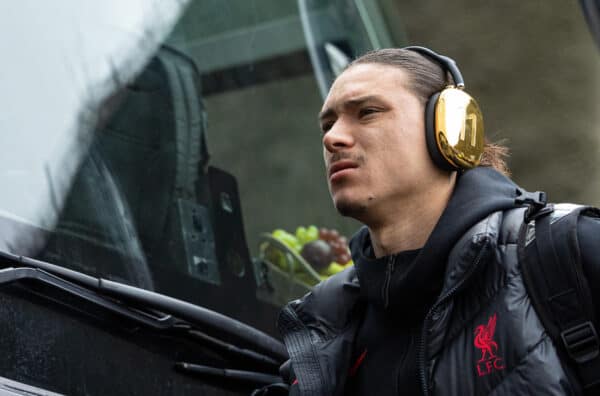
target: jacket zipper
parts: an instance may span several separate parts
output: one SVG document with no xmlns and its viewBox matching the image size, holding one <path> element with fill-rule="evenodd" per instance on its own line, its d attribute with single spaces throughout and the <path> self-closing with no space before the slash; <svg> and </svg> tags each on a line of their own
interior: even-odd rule
<svg viewBox="0 0 600 396">
<path fill-rule="evenodd" d="M 426 335 L 431 318 L 438 310 L 442 303 L 451 298 L 464 284 L 468 280 L 478 267 L 484 252 L 487 248 L 489 244 L 489 239 L 486 239 L 474 261 L 473 264 L 463 278 L 457 283 L 431 307 L 424 320 L 419 344 L 418 355 L 418 362 L 419 372 L 423 394 L 427 396 L 429 395 L 429 390 L 425 366 Z"/>
<path fill-rule="evenodd" d="M 391 255 L 388 259 L 387 263 L 386 276 L 384 280 L 384 284 L 382 290 L 384 303 L 384 307 L 387 308 L 389 304 L 389 289 L 391 281 L 391 277 L 395 268 L 395 264 L 394 255 Z"/>
</svg>

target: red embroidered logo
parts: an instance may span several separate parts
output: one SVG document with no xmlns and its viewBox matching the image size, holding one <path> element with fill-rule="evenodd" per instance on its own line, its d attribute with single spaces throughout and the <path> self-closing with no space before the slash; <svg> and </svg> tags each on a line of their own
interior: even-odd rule
<svg viewBox="0 0 600 396">
<path fill-rule="evenodd" d="M 497 355 L 498 345 L 493 339 L 496 326 L 497 315 L 495 314 L 489 318 L 487 325 L 479 325 L 475 330 L 475 335 L 474 346 L 481 350 L 482 355 L 476 365 L 478 376 L 484 376 L 489 374 L 495 370 L 502 370 L 506 367 L 503 364 L 503 359 Z"/>
</svg>

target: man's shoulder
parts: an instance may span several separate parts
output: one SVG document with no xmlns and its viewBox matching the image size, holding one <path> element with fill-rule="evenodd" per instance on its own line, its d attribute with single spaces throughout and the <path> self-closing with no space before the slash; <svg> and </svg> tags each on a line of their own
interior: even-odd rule
<svg viewBox="0 0 600 396">
<path fill-rule="evenodd" d="M 569 203 L 550 203 L 546 207 L 551 209 L 547 214 L 554 229 L 562 227 L 565 217 L 576 210 L 579 217 L 580 215 L 579 229 L 584 229 L 589 233 L 593 228 L 600 237 L 600 209 L 588 205 Z M 522 224 L 525 219 L 528 207 L 523 206 L 503 210 L 500 234 L 500 242 L 516 241 L 518 237 L 517 235 Z M 533 216 L 529 221 L 527 225 L 528 231 L 525 241 L 527 245 L 534 236 L 535 220 L 539 216 Z M 585 227 L 581 227 L 582 223 Z"/>
<path fill-rule="evenodd" d="M 332 276 L 315 286 L 313 290 L 300 299 L 291 302 L 290 306 L 298 313 L 300 317 L 306 321 L 312 321 L 325 322 L 330 326 L 336 328 L 342 328 L 351 318 L 353 309 L 359 300 L 360 294 L 360 288 L 354 267 L 349 267 L 343 271 Z"/>
<path fill-rule="evenodd" d="M 553 203 L 552 206 L 553 211 L 550 215 L 553 223 L 563 218 L 573 211 L 581 209 L 580 213 L 585 217 L 598 217 L 594 212 L 598 210 L 591 206 L 587 205 L 571 203 Z"/>
<path fill-rule="evenodd" d="M 326 279 L 314 287 L 313 291 L 311 292 L 315 297 L 326 300 L 329 300 L 346 295 L 352 295 L 357 294 L 360 289 L 360 287 L 354 266 L 350 266 L 344 270 Z"/>
</svg>

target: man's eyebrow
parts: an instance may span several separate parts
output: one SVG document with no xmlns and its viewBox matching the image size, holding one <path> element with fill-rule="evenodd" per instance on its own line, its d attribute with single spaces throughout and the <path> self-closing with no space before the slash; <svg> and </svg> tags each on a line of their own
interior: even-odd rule
<svg viewBox="0 0 600 396">
<path fill-rule="evenodd" d="M 331 117 L 335 115 L 335 111 L 331 108 L 328 108 L 320 112 L 318 117 L 319 121 L 323 121 L 323 120 Z"/>
<path fill-rule="evenodd" d="M 358 106 L 366 102 L 373 100 L 381 100 L 380 96 L 374 95 L 369 95 L 347 100 L 342 103 L 342 107 L 346 108 Z M 321 121 L 334 115 L 335 115 L 335 110 L 332 108 L 327 108 L 319 113 L 319 120 Z"/>
</svg>

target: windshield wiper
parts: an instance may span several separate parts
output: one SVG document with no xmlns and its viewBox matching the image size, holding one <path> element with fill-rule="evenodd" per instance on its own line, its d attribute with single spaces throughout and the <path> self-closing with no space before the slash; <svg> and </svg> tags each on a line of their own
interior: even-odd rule
<svg viewBox="0 0 600 396">
<path fill-rule="evenodd" d="M 282 377 L 253 371 L 216 368 L 208 366 L 183 362 L 178 362 L 175 367 L 179 370 L 187 374 L 208 378 L 214 378 L 223 381 L 231 381 L 231 380 L 242 383 L 250 383 L 254 387 L 268 385 L 276 383 L 283 383 Z"/>
<path fill-rule="evenodd" d="M 45 271 L 36 268 L 20 267 L 16 268 L 12 267 L 7 267 L 0 270 L 0 286 L 27 280 L 33 280 L 53 287 L 78 297 L 126 318 L 136 322 L 158 330 L 164 330 L 172 327 L 174 323 L 174 318 L 170 315 L 151 314 L 150 311 L 145 312 L 140 310 L 135 310 L 117 302 L 99 295 L 94 292 Z M 38 295 L 40 290 L 35 290 Z"/>
<path fill-rule="evenodd" d="M 155 329 L 162 330 L 187 328 L 188 335 L 235 356 L 274 368 L 278 366 L 288 358 L 284 345 L 274 338 L 253 327 L 214 311 L 164 295 L 102 278 L 98 278 L 42 261 L 27 257 L 0 251 L 0 267 L 4 267 L 0 272 L 0 286 L 11 283 L 27 280 L 38 281 L 76 296 L 110 311 Z"/>
</svg>

